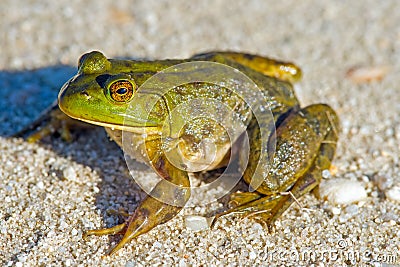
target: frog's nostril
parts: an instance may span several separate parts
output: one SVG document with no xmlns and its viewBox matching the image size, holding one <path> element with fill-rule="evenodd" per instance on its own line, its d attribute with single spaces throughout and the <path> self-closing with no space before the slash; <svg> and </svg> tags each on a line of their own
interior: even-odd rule
<svg viewBox="0 0 400 267">
<path fill-rule="evenodd" d="M 88 101 L 91 97 L 88 92 L 87 94 L 87 92 L 88 91 L 81 91 L 80 94 L 81 95 L 87 99 Z"/>
</svg>

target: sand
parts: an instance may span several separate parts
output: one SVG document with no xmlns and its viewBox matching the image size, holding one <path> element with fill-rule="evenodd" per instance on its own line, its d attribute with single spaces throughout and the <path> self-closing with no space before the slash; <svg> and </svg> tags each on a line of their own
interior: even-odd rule
<svg viewBox="0 0 400 267">
<path fill-rule="evenodd" d="M 400 1 L 354 1 L 347 3 L 340 1 L 204 1 L 197 3 L 185 1 L 18 1 L 4 0 L 0 5 L 0 110 L 0 195 L 3 200 L 0 212 L 0 264 L 4 266 L 253 266 L 342 266 L 351 265 L 390 266 L 400 263 L 399 173 L 400 123 L 400 63 Z M 292 205 L 277 222 L 274 233 L 270 233 L 254 220 L 229 217 L 221 219 L 214 228 L 197 232 L 185 227 L 185 215 L 203 215 L 221 208 L 221 202 L 185 209 L 171 221 L 134 240 L 112 257 L 101 257 L 118 241 L 119 237 L 90 237 L 84 242 L 81 234 L 87 229 L 115 225 L 123 219 L 108 211 L 121 209 L 132 211 L 145 195 L 128 174 L 122 151 L 109 139 L 101 128 L 77 134 L 75 142 L 67 143 L 57 137 L 47 138 L 41 143 L 31 144 L 21 139 L 6 137 L 32 122 L 39 113 L 55 99 L 62 84 L 74 74 L 79 56 L 90 50 L 100 50 L 109 57 L 148 58 L 184 58 L 196 53 L 214 50 L 231 50 L 251 52 L 294 62 L 302 68 L 304 74 L 296 92 L 302 104 L 327 103 L 337 111 L 342 127 L 334 165 L 336 169 L 329 179 L 341 178 L 360 183 L 367 193 L 367 198 L 352 204 L 338 205 L 319 199 L 310 194 L 300 199 L 301 205 L 311 211 Z M 137 175 L 147 175 L 144 169 Z"/>
</svg>

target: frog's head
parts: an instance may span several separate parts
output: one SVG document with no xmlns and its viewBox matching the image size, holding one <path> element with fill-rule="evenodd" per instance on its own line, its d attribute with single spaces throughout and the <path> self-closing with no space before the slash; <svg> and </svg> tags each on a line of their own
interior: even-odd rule
<svg viewBox="0 0 400 267">
<path fill-rule="evenodd" d="M 160 125 L 163 119 L 167 115 L 166 106 L 162 98 L 154 94 L 139 94 L 137 90 L 140 85 L 149 77 L 157 71 L 157 66 L 153 67 L 140 62 L 121 60 L 109 60 L 100 52 L 95 51 L 83 55 L 78 62 L 78 74 L 65 83 L 60 92 L 58 98 L 59 106 L 62 111 L 71 117 L 90 123 L 106 127 L 137 132 L 150 131 Z M 153 101 L 157 97 L 159 101 Z"/>
</svg>

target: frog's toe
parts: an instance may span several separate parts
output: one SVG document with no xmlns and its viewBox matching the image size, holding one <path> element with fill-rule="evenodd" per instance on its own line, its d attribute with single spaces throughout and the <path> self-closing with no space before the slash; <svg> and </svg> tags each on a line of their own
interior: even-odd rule
<svg viewBox="0 0 400 267">
<path fill-rule="evenodd" d="M 210 229 L 213 229 L 214 228 L 219 216 L 217 215 L 213 217 L 211 217 L 207 218 L 211 220 L 210 226 Z"/>
<path fill-rule="evenodd" d="M 249 203 L 262 197 L 263 196 L 259 193 L 255 191 L 256 192 L 236 192 L 230 195 L 230 200 L 229 198 L 228 206 L 229 208 L 233 208 Z"/>
<path fill-rule="evenodd" d="M 127 225 L 125 224 L 127 223 L 123 223 L 121 224 L 120 224 L 110 228 L 106 228 L 100 229 L 89 230 L 85 232 L 84 233 L 82 237 L 85 241 L 86 240 L 88 236 L 93 235 L 97 236 L 106 235 L 125 234 Z"/>
<path fill-rule="evenodd" d="M 110 215 L 114 215 L 121 216 L 125 218 L 128 218 L 130 215 L 126 210 L 122 209 L 114 210 L 116 209 L 109 209 L 108 211 L 107 209 L 107 214 Z"/>
<path fill-rule="evenodd" d="M 43 118 L 41 118 L 37 119 L 42 121 L 37 121 L 28 126 L 24 129 L 12 135 L 12 137 L 18 137 L 26 139 L 29 143 L 34 143 L 39 141 L 45 138 L 46 137 L 51 135 L 58 131 L 61 127 L 59 122 L 51 119 Z M 62 132 L 61 135 L 63 135 Z"/>
<path fill-rule="evenodd" d="M 24 129 L 13 135 L 13 137 L 18 137 L 25 138 L 28 142 L 32 143 L 37 142 L 43 139 L 48 136 L 58 133 L 64 141 L 71 142 L 73 139 L 71 132 L 71 128 L 80 128 L 84 129 L 94 127 L 86 123 L 73 119 L 69 117 L 61 111 L 55 103 L 54 105 L 40 115 L 34 122 L 29 125 Z"/>
<path fill-rule="evenodd" d="M 34 143 L 39 141 L 43 139 L 48 136 L 50 136 L 56 133 L 59 133 L 62 139 L 67 142 L 71 142 L 72 141 L 72 137 L 71 132 L 69 127 L 61 121 L 52 120 L 46 125 L 38 129 L 34 129 L 32 132 L 27 135 L 26 140 L 31 143 Z"/>
<path fill-rule="evenodd" d="M 35 143 L 52 134 L 55 132 L 52 127 L 46 126 L 32 133 L 27 135 L 26 140 L 30 143 Z"/>
<path fill-rule="evenodd" d="M 217 214 L 214 218 L 211 224 L 211 228 L 215 225 L 216 221 L 220 218 L 229 215 L 237 215 L 243 218 L 251 218 L 259 221 L 265 225 L 270 218 L 274 217 L 271 212 L 280 200 L 282 196 L 278 194 L 267 196 L 258 195 L 256 198 L 256 194 L 252 193 L 246 194 L 246 192 L 236 196 L 239 196 L 239 198 L 234 197 L 235 199 L 240 201 L 244 200 L 248 200 L 248 202 L 244 202 L 243 204 L 227 210 L 227 211 Z M 252 197 L 256 199 L 251 201 Z"/>
<path fill-rule="evenodd" d="M 267 229 L 269 234 L 271 234 L 275 233 L 275 220 L 268 220 L 264 222 L 265 224 L 266 229 Z"/>
<path fill-rule="evenodd" d="M 210 225 L 210 229 L 213 229 L 215 226 L 218 220 L 222 217 L 224 217 L 231 213 L 229 209 L 228 211 L 227 211 L 220 213 L 217 214 L 213 217 L 209 217 L 209 218 L 211 221 Z"/>
<path fill-rule="evenodd" d="M 270 209 L 268 210 L 260 210 L 252 212 L 249 212 L 249 213 L 245 215 L 243 219 L 248 218 L 253 220 L 259 223 L 265 227 L 269 229 L 273 225 L 272 218 L 272 214 Z"/>
</svg>

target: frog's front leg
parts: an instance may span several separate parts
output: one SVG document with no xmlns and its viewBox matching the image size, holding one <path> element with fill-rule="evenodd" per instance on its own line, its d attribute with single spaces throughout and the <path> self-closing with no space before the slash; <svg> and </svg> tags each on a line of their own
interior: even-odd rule
<svg viewBox="0 0 400 267">
<path fill-rule="evenodd" d="M 107 229 L 89 230 L 84 234 L 84 238 L 90 235 L 124 234 L 121 240 L 107 255 L 112 255 L 126 244 L 136 237 L 149 231 L 158 225 L 167 222 L 178 214 L 190 197 L 190 184 L 187 172 L 177 168 L 167 161 L 164 155 L 161 155 L 152 160 L 153 166 L 163 179 L 155 187 L 151 192 L 141 203 L 125 223 Z"/>
<path fill-rule="evenodd" d="M 312 190 L 319 184 L 322 177 L 322 171 L 329 168 L 335 152 L 338 135 L 338 119 L 335 113 L 328 105 L 318 104 L 307 107 L 296 112 L 287 117 L 279 126 L 277 130 L 276 143 L 276 149 L 271 169 L 263 184 L 256 190 L 265 196 L 253 199 L 254 192 L 244 192 L 238 200 L 244 200 L 240 205 L 229 210 L 217 216 L 216 218 L 232 213 L 253 217 L 268 224 L 270 226 L 294 201 Z M 251 178 L 251 171 L 246 173 L 244 177 L 248 182 Z M 286 194 L 281 193 L 291 192 Z"/>
<path fill-rule="evenodd" d="M 38 141 L 57 132 L 59 133 L 62 139 L 66 141 L 71 141 L 72 139 L 70 128 L 92 128 L 93 126 L 87 123 L 82 122 L 72 118 L 63 113 L 58 106 L 57 101 L 55 101 L 52 105 L 42 112 L 36 120 L 26 127 L 17 133 L 12 136 L 15 137 L 21 137 L 26 138 L 27 142 L 33 143 Z"/>
</svg>

